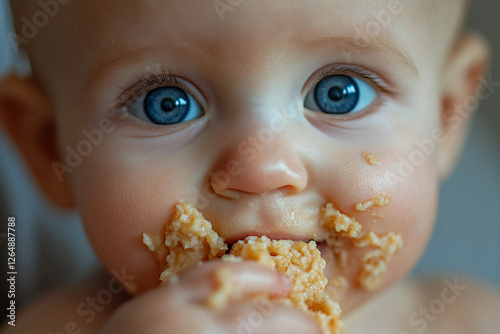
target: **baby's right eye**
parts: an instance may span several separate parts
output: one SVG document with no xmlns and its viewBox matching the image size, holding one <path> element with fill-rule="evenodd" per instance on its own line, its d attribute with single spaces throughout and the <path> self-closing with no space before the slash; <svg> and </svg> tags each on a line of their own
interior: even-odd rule
<svg viewBox="0 0 500 334">
<path fill-rule="evenodd" d="M 193 96 L 181 88 L 174 86 L 166 86 L 154 89 L 144 94 L 132 103 L 128 109 L 131 114 L 144 121 L 160 125 L 170 125 L 189 121 L 200 117 L 204 114 L 200 105 Z"/>
</svg>

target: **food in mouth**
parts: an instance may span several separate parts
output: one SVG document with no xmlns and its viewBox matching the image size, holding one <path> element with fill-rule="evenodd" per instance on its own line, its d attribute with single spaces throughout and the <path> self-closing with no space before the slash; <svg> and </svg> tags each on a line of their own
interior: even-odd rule
<svg viewBox="0 0 500 334">
<path fill-rule="evenodd" d="M 245 260 L 254 261 L 288 276 L 292 281 L 292 289 L 286 296 L 273 302 L 291 305 L 310 314 L 317 320 L 325 334 L 340 334 L 342 325 L 340 306 L 330 298 L 325 291 L 328 281 L 324 273 L 327 264 L 317 247 L 316 241 L 307 242 L 287 240 L 272 240 L 265 236 L 261 237 L 250 236 L 229 245 L 213 230 L 212 226 L 193 205 L 185 202 L 178 202 L 175 207 L 175 212 L 163 235 L 151 236 L 143 233 L 143 241 L 156 256 L 161 266 L 160 280 L 163 284 L 177 281 L 178 273 L 187 268 L 219 257 L 227 261 L 238 261 Z M 402 245 L 401 236 L 394 233 L 380 236 L 372 232 L 363 233 L 361 224 L 354 219 L 343 214 L 329 203 L 321 210 L 320 225 L 324 230 L 324 239 L 320 241 L 333 246 L 340 237 L 350 240 L 354 246 L 360 248 L 369 247 L 374 248 L 365 254 L 358 277 L 358 285 L 372 291 L 381 284 L 384 273 L 394 254 L 398 252 Z M 214 308 L 224 308 L 232 293 L 230 285 L 224 283 L 228 274 L 225 266 L 215 272 L 216 290 L 207 301 L 207 305 Z M 335 279 L 342 280 L 342 276 Z"/>
<path fill-rule="evenodd" d="M 339 305 L 328 297 L 325 291 L 328 280 L 324 274 L 326 263 L 318 249 L 315 241 L 307 242 L 287 240 L 272 240 L 266 237 L 250 236 L 234 244 L 229 254 L 222 257 L 225 261 L 237 261 L 241 259 L 253 261 L 284 274 L 292 280 L 292 290 L 284 297 L 275 302 L 296 307 L 313 316 L 319 324 L 324 333 L 340 333 L 341 323 L 341 310 Z M 228 288 L 223 288 L 224 293 Z"/>
</svg>

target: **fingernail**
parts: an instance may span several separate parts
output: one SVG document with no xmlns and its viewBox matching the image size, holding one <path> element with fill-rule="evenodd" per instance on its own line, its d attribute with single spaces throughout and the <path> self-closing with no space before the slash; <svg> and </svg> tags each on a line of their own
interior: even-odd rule
<svg viewBox="0 0 500 334">
<path fill-rule="evenodd" d="M 270 293 L 269 295 L 271 299 L 278 299 L 285 296 L 289 291 L 292 284 L 292 282 L 290 278 L 285 275 L 281 274 L 278 275 L 280 275 L 280 279 L 285 286 L 285 287 L 282 286 L 278 288 L 273 289 Z"/>
<path fill-rule="evenodd" d="M 280 274 L 282 282 L 287 285 L 291 285 L 292 284 L 292 280 L 287 276 L 282 274 Z"/>
</svg>

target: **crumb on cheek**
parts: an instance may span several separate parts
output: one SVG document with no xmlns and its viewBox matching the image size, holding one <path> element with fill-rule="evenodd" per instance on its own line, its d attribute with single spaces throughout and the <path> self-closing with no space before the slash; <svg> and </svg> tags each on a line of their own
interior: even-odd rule
<svg viewBox="0 0 500 334">
<path fill-rule="evenodd" d="M 378 156 L 374 153 L 363 152 L 362 154 L 368 164 L 375 166 L 380 164 L 380 160 Z"/>
<path fill-rule="evenodd" d="M 379 209 L 379 208 L 387 206 L 390 202 L 392 198 L 392 195 L 388 194 L 382 194 L 377 196 L 376 197 L 364 202 L 358 203 L 354 206 L 355 210 L 362 212 L 372 208 L 376 208 L 375 209 L 372 213 L 372 215 L 383 219 L 384 215 Z"/>
</svg>

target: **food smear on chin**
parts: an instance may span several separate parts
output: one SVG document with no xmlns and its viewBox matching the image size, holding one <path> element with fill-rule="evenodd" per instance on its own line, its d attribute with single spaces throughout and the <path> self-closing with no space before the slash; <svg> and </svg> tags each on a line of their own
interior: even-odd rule
<svg viewBox="0 0 500 334">
<path fill-rule="evenodd" d="M 341 238 L 345 238 L 349 239 L 354 247 L 359 248 L 374 248 L 365 253 L 361 264 L 361 268 L 357 275 L 357 283 L 367 290 L 375 290 L 381 285 L 389 264 L 393 258 L 401 249 L 403 245 L 403 241 L 402 236 L 393 232 L 380 236 L 371 231 L 366 234 L 362 230 L 362 225 L 353 218 L 343 214 L 329 203 L 321 210 L 321 221 L 322 226 L 325 230 L 327 244 L 335 246 Z"/>
<path fill-rule="evenodd" d="M 403 241 L 401 236 L 392 232 L 386 234 L 382 236 L 378 236 L 374 232 L 370 232 L 359 239 L 353 241 L 354 246 L 359 248 L 372 247 L 376 249 L 367 252 L 363 257 L 362 269 L 358 274 L 358 280 L 359 284 L 368 290 L 374 290 L 380 286 L 384 275 L 394 255 L 399 252 L 403 245 Z"/>
</svg>

